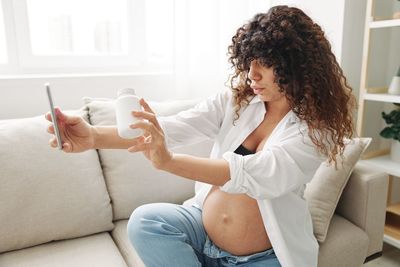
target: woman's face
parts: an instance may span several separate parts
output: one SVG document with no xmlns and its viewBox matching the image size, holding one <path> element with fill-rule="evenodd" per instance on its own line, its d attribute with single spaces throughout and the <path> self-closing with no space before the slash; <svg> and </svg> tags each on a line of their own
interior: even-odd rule
<svg viewBox="0 0 400 267">
<path fill-rule="evenodd" d="M 250 87 L 253 89 L 254 94 L 259 95 L 260 99 L 266 102 L 276 101 L 284 99 L 284 95 L 281 91 L 280 93 L 278 84 L 274 82 L 275 79 L 272 67 L 268 68 L 260 64 L 257 60 L 253 60 L 250 65 L 250 68 L 248 73 L 248 77 L 251 81 Z"/>
</svg>

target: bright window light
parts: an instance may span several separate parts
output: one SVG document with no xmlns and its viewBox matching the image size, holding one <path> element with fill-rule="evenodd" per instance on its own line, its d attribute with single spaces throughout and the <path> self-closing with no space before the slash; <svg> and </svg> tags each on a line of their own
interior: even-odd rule
<svg viewBox="0 0 400 267">
<path fill-rule="evenodd" d="M 146 32 L 146 46 L 147 56 L 149 63 L 162 64 L 172 62 L 173 52 L 174 36 L 173 32 L 174 26 L 174 0 L 145 0 L 145 18 Z"/>
<path fill-rule="evenodd" d="M 6 39 L 5 32 L 4 21 L 2 4 L 0 1 L 0 64 L 4 64 L 8 62 L 7 52 Z"/>
<path fill-rule="evenodd" d="M 76 55 L 94 56 L 101 55 L 124 55 L 128 53 L 127 0 L 32 0 L 27 0 L 27 9 L 30 31 L 30 36 L 32 51 L 33 55 L 55 56 Z"/>
</svg>

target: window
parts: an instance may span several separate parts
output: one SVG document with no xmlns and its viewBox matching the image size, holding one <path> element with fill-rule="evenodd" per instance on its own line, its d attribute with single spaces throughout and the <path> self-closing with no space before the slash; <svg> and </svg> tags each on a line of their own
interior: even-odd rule
<svg viewBox="0 0 400 267">
<path fill-rule="evenodd" d="M 174 28 L 174 1 L 170 0 L 165 0 L 161 1 L 157 0 L 145 0 L 146 20 L 146 47 L 148 60 L 155 64 L 164 64 L 172 61 L 173 53 L 173 32 L 170 30 Z"/>
<path fill-rule="evenodd" d="M 3 8 L 1 1 L 0 3 L 0 64 L 6 64 L 8 61 L 7 51 L 6 40 L 5 29 L 4 25 Z"/>
<path fill-rule="evenodd" d="M 0 63 L 11 59 L 15 74 L 71 73 L 112 72 L 140 72 L 171 71 L 173 64 L 174 20 L 174 0 L 28 0 L 1 0 L 5 9 L 6 19 L 0 18 Z M 13 39 L 6 44 L 14 50 L 7 52 L 4 34 L 4 28 Z M 10 68 L 4 70 L 0 68 L 0 73 L 10 73 Z"/>
<path fill-rule="evenodd" d="M 87 0 L 83 1 L 79 0 L 27 0 L 27 11 L 32 53 L 34 55 L 128 55 L 127 7 L 127 0 Z"/>
</svg>

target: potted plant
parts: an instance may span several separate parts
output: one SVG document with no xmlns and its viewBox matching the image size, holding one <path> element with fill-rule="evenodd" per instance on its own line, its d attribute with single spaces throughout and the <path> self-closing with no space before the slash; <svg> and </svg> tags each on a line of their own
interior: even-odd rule
<svg viewBox="0 0 400 267">
<path fill-rule="evenodd" d="M 391 111 L 391 112 L 387 114 L 384 112 L 382 112 L 382 116 L 385 121 L 389 126 L 385 127 L 380 133 L 381 136 L 388 139 L 392 139 L 391 151 L 390 155 L 392 160 L 400 163 L 400 109 L 396 109 Z M 400 104 L 395 104 L 398 105 Z"/>
</svg>

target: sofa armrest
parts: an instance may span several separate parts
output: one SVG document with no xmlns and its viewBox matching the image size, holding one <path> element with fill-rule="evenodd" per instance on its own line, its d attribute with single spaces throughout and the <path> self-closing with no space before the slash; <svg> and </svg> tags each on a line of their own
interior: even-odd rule
<svg viewBox="0 0 400 267">
<path fill-rule="evenodd" d="M 385 216 L 387 196 L 388 180 L 388 175 L 371 167 L 359 162 L 355 167 L 349 180 L 343 192 L 337 207 L 336 213 L 342 216 L 361 228 L 366 232 L 369 238 L 369 244 L 367 256 L 372 255 L 382 250 L 384 225 L 385 223 Z"/>
</svg>

